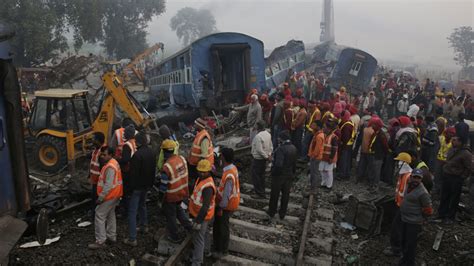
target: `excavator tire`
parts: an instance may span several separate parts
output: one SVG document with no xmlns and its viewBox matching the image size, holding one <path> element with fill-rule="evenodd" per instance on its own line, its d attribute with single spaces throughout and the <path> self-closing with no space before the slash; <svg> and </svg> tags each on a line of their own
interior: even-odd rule
<svg viewBox="0 0 474 266">
<path fill-rule="evenodd" d="M 48 172 L 53 173 L 60 171 L 67 163 L 67 152 L 65 140 L 63 139 L 47 135 L 43 135 L 38 138 L 35 145 L 34 152 L 35 160 L 39 165 L 41 169 Z"/>
</svg>

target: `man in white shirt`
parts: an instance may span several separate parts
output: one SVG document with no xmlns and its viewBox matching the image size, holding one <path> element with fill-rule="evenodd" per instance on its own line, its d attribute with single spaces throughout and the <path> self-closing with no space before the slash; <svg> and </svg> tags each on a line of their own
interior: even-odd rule
<svg viewBox="0 0 474 266">
<path fill-rule="evenodd" d="M 252 141 L 251 146 L 251 153 L 253 158 L 252 165 L 252 183 L 253 181 L 255 195 L 251 195 L 256 198 L 265 198 L 265 171 L 267 162 L 272 158 L 273 147 L 272 143 L 271 134 L 265 130 L 265 121 L 259 120 L 256 124 L 256 128 L 258 132 Z"/>
</svg>

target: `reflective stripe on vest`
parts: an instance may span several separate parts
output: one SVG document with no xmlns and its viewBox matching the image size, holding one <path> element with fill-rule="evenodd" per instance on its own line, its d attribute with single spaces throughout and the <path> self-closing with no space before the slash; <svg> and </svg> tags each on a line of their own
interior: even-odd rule
<svg viewBox="0 0 474 266">
<path fill-rule="evenodd" d="M 104 185 L 106 180 L 106 172 L 108 168 L 112 168 L 113 169 L 115 173 L 114 178 L 112 182 L 112 187 L 108 193 L 104 198 L 105 201 L 108 200 L 119 198 L 123 195 L 123 191 L 122 176 L 119 164 L 114 158 L 110 159 L 108 163 L 102 168 L 97 185 L 97 194 L 100 195 L 103 190 Z"/>
<path fill-rule="evenodd" d="M 429 170 L 429 168 L 425 162 L 423 161 L 421 161 L 417 164 L 416 169 L 420 169 L 424 167 L 428 168 Z"/>
<path fill-rule="evenodd" d="M 124 145 L 126 141 L 124 136 L 125 128 L 120 128 L 116 130 L 115 131 L 115 135 L 117 143 L 116 149 L 116 153 L 115 156 L 117 157 L 121 157 L 123 146 Z"/>
<path fill-rule="evenodd" d="M 100 176 L 100 166 L 99 162 L 100 148 L 96 148 L 92 153 L 91 157 L 90 166 L 90 180 L 92 184 L 97 184 L 99 176 Z"/>
<path fill-rule="evenodd" d="M 211 220 L 214 216 L 215 204 L 215 200 L 216 188 L 212 177 L 209 177 L 201 181 L 200 179 L 196 180 L 195 187 L 193 193 L 190 198 L 189 205 L 189 212 L 193 217 L 197 217 L 198 214 L 203 204 L 203 198 L 202 193 L 205 188 L 211 187 L 213 191 L 210 202 L 209 208 L 205 217 L 204 220 L 207 221 Z"/>
<path fill-rule="evenodd" d="M 395 192 L 396 193 L 395 198 L 396 203 L 398 207 L 400 207 L 404 196 L 407 185 L 408 180 L 411 174 L 410 172 L 408 173 L 406 173 L 398 177 L 397 184 Z"/>
<path fill-rule="evenodd" d="M 306 123 L 306 128 L 311 132 L 313 132 L 313 129 L 311 129 L 311 125 L 314 121 L 314 119 L 316 115 L 316 114 L 320 114 L 320 110 L 316 107 L 316 108 L 313 112 L 307 124 Z"/>
<path fill-rule="evenodd" d="M 377 134 L 379 133 L 375 132 L 374 135 L 375 135 L 372 140 L 370 144 L 369 145 L 369 153 L 373 154 L 374 153 L 376 152 L 374 151 L 373 150 L 373 145 L 375 142 L 377 138 Z"/>
<path fill-rule="evenodd" d="M 353 122 L 349 120 L 350 121 L 346 121 L 341 127 L 341 132 L 342 130 L 342 129 L 345 125 L 350 124 L 348 125 L 352 125 L 352 129 L 351 136 L 350 140 L 348 141 L 346 145 L 352 145 L 354 143 L 356 135 L 356 130 L 355 132 L 354 124 Z"/>
<path fill-rule="evenodd" d="M 229 211 L 233 211 L 237 210 L 240 203 L 240 186 L 237 167 L 235 165 L 231 165 L 233 166 L 228 170 L 224 172 L 218 188 L 217 189 L 217 204 L 219 204 L 222 200 L 226 182 L 227 182 L 227 179 L 231 179 L 233 185 L 232 189 L 227 206 L 224 210 Z"/>
<path fill-rule="evenodd" d="M 188 184 L 188 171 L 187 164 L 183 156 L 172 155 L 166 162 L 163 166 L 163 170 L 170 178 L 170 179 L 167 185 L 167 189 L 164 200 L 167 202 L 178 202 L 188 197 L 189 193 Z"/>
<path fill-rule="evenodd" d="M 332 148 L 333 148 L 332 144 L 332 140 L 335 136 L 334 131 L 329 134 L 330 135 L 325 137 L 323 145 L 323 156 L 322 160 L 327 162 L 330 163 L 336 163 L 337 161 L 337 150 L 336 148 L 336 152 L 333 158 L 331 159 L 330 157 Z"/>
<path fill-rule="evenodd" d="M 189 158 L 189 163 L 192 165 L 197 165 L 198 162 L 202 159 L 206 159 L 210 161 L 212 166 L 214 163 L 214 152 L 212 143 L 211 138 L 209 134 L 206 130 L 202 129 L 204 130 L 199 131 L 194 140 L 191 148 L 191 152 Z M 201 158 L 202 151 L 201 150 L 201 144 L 205 137 L 206 138 L 207 138 L 209 142 L 207 158 Z"/>
<path fill-rule="evenodd" d="M 129 140 L 124 144 L 126 145 L 130 148 L 131 154 L 130 152 L 130 157 L 132 157 L 137 150 L 135 139 L 131 139 Z"/>
</svg>

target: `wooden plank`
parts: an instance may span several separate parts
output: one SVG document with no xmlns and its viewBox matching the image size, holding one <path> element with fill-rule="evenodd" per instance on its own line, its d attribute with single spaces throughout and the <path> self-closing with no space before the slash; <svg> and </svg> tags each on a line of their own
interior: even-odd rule
<svg viewBox="0 0 474 266">
<path fill-rule="evenodd" d="M 192 238 L 193 234 L 188 234 L 186 238 L 181 244 L 176 251 L 167 261 L 164 265 L 167 266 L 173 266 L 177 264 L 180 260 L 184 252 L 190 245 L 192 241 Z"/>
<path fill-rule="evenodd" d="M 304 253 L 307 236 L 311 221 L 311 215 L 313 204 L 314 199 L 314 195 L 312 193 L 309 198 L 308 209 L 307 207 L 306 215 L 304 223 L 303 230 L 300 242 L 299 250 L 297 256 L 296 262 L 296 266 L 300 266 L 303 265 L 304 261 Z"/>
</svg>

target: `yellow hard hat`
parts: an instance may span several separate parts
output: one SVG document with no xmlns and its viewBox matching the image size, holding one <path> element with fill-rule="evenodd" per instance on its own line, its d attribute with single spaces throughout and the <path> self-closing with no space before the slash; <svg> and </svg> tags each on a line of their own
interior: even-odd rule
<svg viewBox="0 0 474 266">
<path fill-rule="evenodd" d="M 167 139 L 163 141 L 161 145 L 161 149 L 172 150 L 174 150 L 176 147 L 176 142 L 172 140 L 168 139 Z"/>
<path fill-rule="evenodd" d="M 197 171 L 202 172 L 210 172 L 212 168 L 211 165 L 211 164 L 208 160 L 204 159 L 202 160 L 200 160 L 197 165 Z"/>
<path fill-rule="evenodd" d="M 406 152 L 403 152 L 399 153 L 397 157 L 394 158 L 394 159 L 399 161 L 403 161 L 409 164 L 411 163 L 412 159 L 410 154 Z"/>
</svg>

